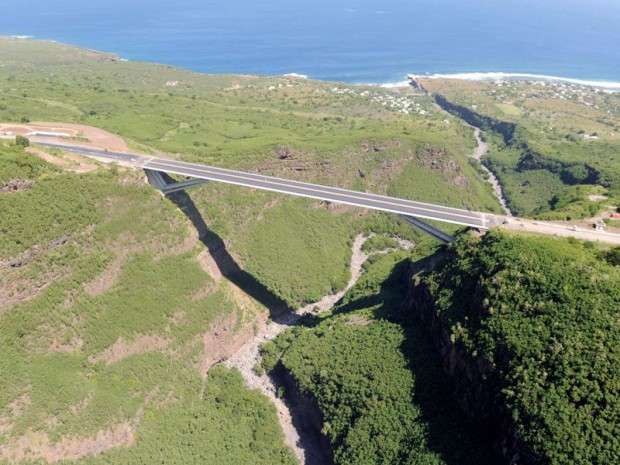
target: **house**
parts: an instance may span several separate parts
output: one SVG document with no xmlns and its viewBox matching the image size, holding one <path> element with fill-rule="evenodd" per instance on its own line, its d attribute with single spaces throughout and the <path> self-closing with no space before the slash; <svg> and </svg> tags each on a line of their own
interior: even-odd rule
<svg viewBox="0 0 620 465">
<path fill-rule="evenodd" d="M 617 213 L 612 213 L 610 219 L 613 220 L 620 220 L 620 213 L 615 212 Z"/>
</svg>

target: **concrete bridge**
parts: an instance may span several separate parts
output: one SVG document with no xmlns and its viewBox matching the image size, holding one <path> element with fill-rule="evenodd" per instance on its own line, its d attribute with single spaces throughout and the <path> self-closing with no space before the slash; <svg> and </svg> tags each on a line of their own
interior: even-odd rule
<svg viewBox="0 0 620 465">
<path fill-rule="evenodd" d="M 440 221 L 484 230 L 502 223 L 500 218 L 490 214 L 374 194 L 256 174 L 186 162 L 143 155 L 134 153 L 114 152 L 77 145 L 52 142 L 47 140 L 33 139 L 33 143 L 44 146 L 72 152 L 106 161 L 113 161 L 139 168 L 144 169 L 151 184 L 163 193 L 167 194 L 188 188 L 208 181 L 225 183 L 331 202 L 344 204 L 396 214 L 408 222 L 443 242 L 453 242 L 454 238 L 436 227 L 423 221 L 423 219 Z M 193 178 L 189 181 L 177 183 L 168 183 L 161 173 L 175 174 Z"/>
<path fill-rule="evenodd" d="M 471 227 L 481 230 L 486 230 L 492 227 L 502 226 L 511 229 L 597 241 L 620 244 L 620 235 L 605 232 L 585 231 L 552 223 L 546 223 L 479 212 L 350 190 L 215 167 L 149 156 L 141 154 L 109 151 L 73 144 L 63 144 L 34 138 L 30 141 L 39 145 L 76 153 L 104 161 L 111 161 L 145 170 L 150 183 L 164 194 L 186 189 L 208 181 L 225 183 L 331 202 L 344 204 L 396 214 L 409 223 L 443 242 L 453 242 L 455 238 L 422 220 L 432 220 Z M 194 179 L 185 182 L 173 183 L 168 182 L 162 173 L 176 174 Z"/>
</svg>

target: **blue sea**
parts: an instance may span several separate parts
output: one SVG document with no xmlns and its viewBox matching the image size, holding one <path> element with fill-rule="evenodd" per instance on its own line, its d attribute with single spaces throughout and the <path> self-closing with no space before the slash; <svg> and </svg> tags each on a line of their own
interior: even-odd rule
<svg viewBox="0 0 620 465">
<path fill-rule="evenodd" d="M 207 73 L 244 73 L 274 75 L 297 73 L 313 78 L 359 83 L 382 83 L 402 81 L 406 75 L 480 73 L 499 72 L 559 76 L 587 80 L 620 82 L 620 0 L 411 0 L 166 0 L 2 0 L 0 17 L 0 35 L 32 36 L 115 53 L 128 60 L 159 62 Z"/>
</svg>

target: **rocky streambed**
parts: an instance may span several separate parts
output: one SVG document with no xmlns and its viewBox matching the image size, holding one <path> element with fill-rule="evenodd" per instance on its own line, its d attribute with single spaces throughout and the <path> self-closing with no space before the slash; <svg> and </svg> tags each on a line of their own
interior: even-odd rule
<svg viewBox="0 0 620 465">
<path fill-rule="evenodd" d="M 362 274 L 363 265 L 370 255 L 362 252 L 363 244 L 373 235 L 367 236 L 360 234 L 353 241 L 350 267 L 351 277 L 346 287 L 337 293 L 326 296 L 319 301 L 305 306 L 296 312 L 287 313 L 275 318 L 261 328 L 256 335 L 224 362 L 227 367 L 239 369 L 243 376 L 247 387 L 259 390 L 271 400 L 276 407 L 279 420 L 284 431 L 287 444 L 293 449 L 302 464 L 323 465 L 332 463 L 331 456 L 323 444 L 324 440 L 316 429 L 305 427 L 307 423 L 299 416 L 306 415 L 308 406 L 294 406 L 290 405 L 278 395 L 278 387 L 275 379 L 254 369 L 261 362 L 260 347 L 264 343 L 273 339 L 291 327 L 296 325 L 304 315 L 321 313 L 329 310 L 343 297 L 346 292 L 354 286 Z M 407 249 L 414 246 L 411 242 L 399 240 L 400 247 Z M 373 253 L 386 253 L 387 250 Z"/>
<path fill-rule="evenodd" d="M 488 152 L 488 144 L 480 138 L 481 130 L 475 127 L 474 134 L 478 144 L 476 148 L 470 157 L 477 160 L 481 168 L 488 176 L 488 181 L 492 187 L 495 195 L 499 201 L 502 208 L 507 216 L 512 216 L 512 213 L 508 207 L 502 188 L 495 174 L 490 170 L 481 162 L 481 158 Z"/>
</svg>

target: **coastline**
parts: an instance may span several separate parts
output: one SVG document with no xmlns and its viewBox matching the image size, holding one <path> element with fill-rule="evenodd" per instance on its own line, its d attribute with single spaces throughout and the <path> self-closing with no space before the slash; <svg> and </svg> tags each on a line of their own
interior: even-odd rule
<svg viewBox="0 0 620 465">
<path fill-rule="evenodd" d="M 519 81 L 553 83 L 560 83 L 585 86 L 611 92 L 620 92 L 620 81 L 613 81 L 602 79 L 589 79 L 520 72 L 472 72 L 421 74 L 404 74 L 407 78 L 401 81 L 391 82 L 381 82 L 379 78 L 376 82 L 362 82 L 348 81 L 343 78 L 325 79 L 300 72 L 293 71 L 288 73 L 264 74 L 264 76 L 279 77 L 293 77 L 330 82 L 343 82 L 351 85 L 362 86 L 367 85 L 385 88 L 397 88 L 408 87 L 412 79 L 449 79 L 471 81 Z M 16 40 L 34 41 L 59 43 L 55 40 L 42 38 L 32 35 L 0 34 L 0 38 L 6 38 Z M 178 67 L 185 70 L 202 74 L 230 74 L 229 72 L 214 70 L 206 73 L 184 66 L 178 66 L 158 60 L 152 63 Z M 106 52 L 80 45 L 72 44 L 65 44 L 70 46 L 98 53 L 117 55 L 121 61 L 131 61 L 120 56 L 115 52 Z M 256 75 L 250 69 L 240 74 L 247 74 Z"/>
<path fill-rule="evenodd" d="M 485 73 L 479 72 L 472 72 L 468 73 L 440 74 L 441 73 L 422 75 L 410 74 L 406 75 L 409 79 L 397 82 L 391 82 L 380 84 L 369 84 L 372 85 L 377 85 L 384 88 L 397 88 L 409 86 L 411 80 L 424 79 L 449 79 L 471 81 L 520 81 L 550 83 L 560 83 L 590 87 L 612 92 L 620 92 L 620 82 L 597 80 L 589 80 L 567 77 L 526 73 L 492 72 Z"/>
</svg>

